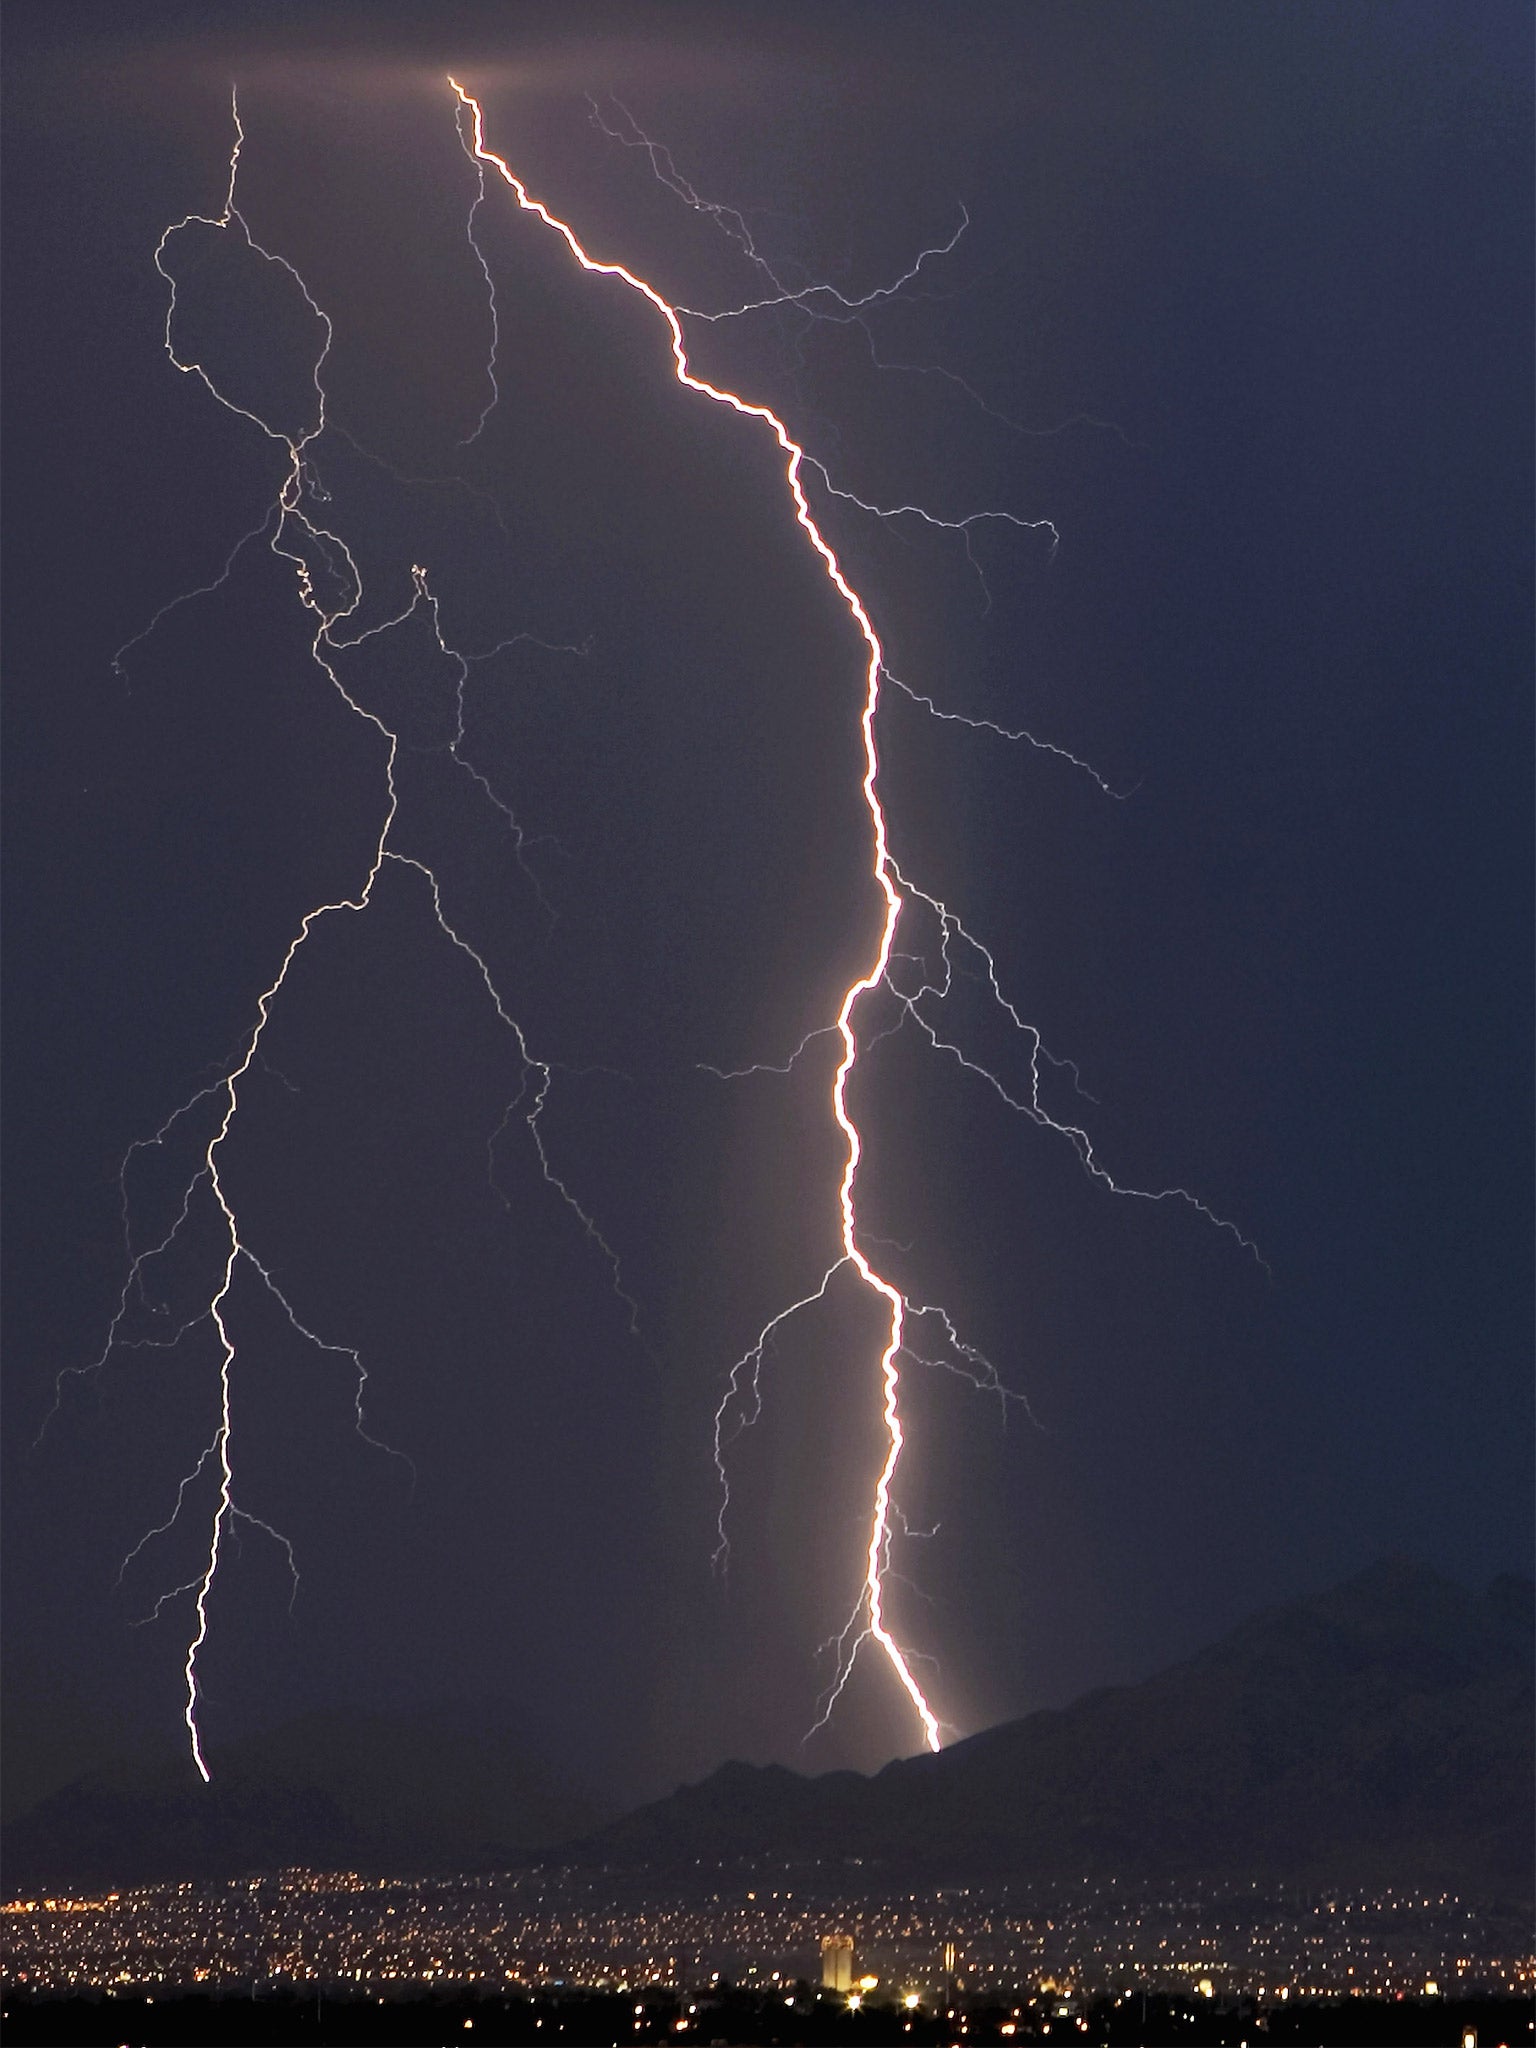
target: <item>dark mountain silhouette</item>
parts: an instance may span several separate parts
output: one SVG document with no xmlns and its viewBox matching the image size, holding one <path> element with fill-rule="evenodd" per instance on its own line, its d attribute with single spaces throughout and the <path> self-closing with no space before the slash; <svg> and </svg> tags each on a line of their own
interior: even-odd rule
<svg viewBox="0 0 1536 2048">
<path fill-rule="evenodd" d="M 1103 1690 L 864 1777 L 848 1771 L 816 1777 L 737 1763 L 593 1833 L 598 1816 L 540 1774 L 513 1733 L 484 1726 L 467 1708 L 401 1718 L 316 1715 L 228 1749 L 211 1787 L 191 1778 L 185 1757 L 156 1770 L 97 1771 L 54 1793 L 6 1829 L 5 1894 L 233 1875 L 294 1865 L 394 1874 L 558 1862 L 653 1872 L 670 1880 L 740 1859 L 863 1865 L 858 1882 L 1068 1881 L 1090 1875 L 1130 1883 L 1181 1875 L 1304 1884 L 1448 1885 L 1470 1899 L 1524 1901 L 1533 1895 L 1533 1585 L 1510 1578 L 1475 1596 L 1421 1567 L 1394 1560 L 1324 1595 L 1254 1617 L 1218 1644 L 1138 1685 Z"/>
<path fill-rule="evenodd" d="M 846 1771 L 808 1780 L 782 1768 L 732 1764 L 563 1852 L 570 1861 L 663 1869 L 758 1858 L 796 1862 L 851 1859 L 926 1881 L 1154 1879 L 1181 1874 L 1304 1883 L 1448 1884 L 1469 1897 L 1529 1899 L 1532 1891 L 1533 1791 L 1532 1583 L 1503 1578 L 1479 1598 L 1417 1566 L 1392 1560 L 1318 1598 L 1248 1620 L 1221 1643 L 1139 1685 L 1094 1692 L 1062 1711 L 1040 1712 L 865 1778 Z"/>
<path fill-rule="evenodd" d="M 395 1873 L 514 1865 L 603 1817 L 600 1808 L 562 1788 L 530 1763 L 525 1741 L 460 1707 L 424 1710 L 408 1716 L 313 1714 L 222 1750 L 211 1786 L 197 1780 L 185 1755 L 152 1767 L 121 1766 L 92 1772 L 53 1794 L 7 1827 L 3 1847 L 4 1893 L 222 1877 L 295 1865 Z"/>
</svg>

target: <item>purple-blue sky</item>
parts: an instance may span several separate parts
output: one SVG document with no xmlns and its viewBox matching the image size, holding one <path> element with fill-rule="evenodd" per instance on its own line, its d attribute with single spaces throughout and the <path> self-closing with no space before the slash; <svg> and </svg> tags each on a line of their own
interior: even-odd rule
<svg viewBox="0 0 1536 2048">
<path fill-rule="evenodd" d="M 1135 1186 L 1186 1185 L 1261 1244 L 1274 1278 L 1187 1210 L 1114 1199 L 1047 1133 L 902 1030 L 873 1049 L 858 1085 L 867 1226 L 913 1298 L 942 1301 L 1030 1406 L 1012 1413 L 914 1365 L 901 1493 L 914 1526 L 898 1620 L 961 1732 L 1152 1668 L 1250 1610 L 1402 1549 L 1470 1581 L 1530 1561 L 1530 20 L 1513 5 L 539 9 L 56 7 L 8 7 L 8 1672 L 25 1728 L 57 1738 L 17 1761 L 19 1790 L 124 1743 L 175 1748 L 188 1601 L 130 1627 L 194 1563 L 202 1512 L 113 1582 L 207 1434 L 217 1358 L 208 1340 L 117 1356 L 30 1447 L 59 1371 L 96 1357 L 123 1278 L 116 1163 L 231 1057 L 305 907 L 355 888 L 381 816 L 380 755 L 314 669 L 290 571 L 254 547 L 218 596 L 180 609 L 113 674 L 111 656 L 172 595 L 208 580 L 277 489 L 281 458 L 166 361 L 154 243 L 168 221 L 222 204 L 233 79 L 247 132 L 238 196 L 256 238 L 294 263 L 336 325 L 315 479 L 363 565 L 370 623 L 401 609 L 424 562 L 456 645 L 537 636 L 473 671 L 466 748 L 526 827 L 528 879 L 501 819 L 443 754 L 451 679 L 426 635 L 400 635 L 360 684 L 408 730 L 403 825 L 554 1074 L 550 1154 L 620 1254 L 643 1342 L 513 1122 L 486 1156 L 518 1077 L 505 1034 L 402 870 L 364 918 L 336 920 L 285 989 L 228 1158 L 254 1241 L 305 1322 L 366 1359 L 370 1422 L 417 1465 L 416 1487 L 348 1432 L 350 1378 L 244 1300 L 238 1410 L 249 1507 L 293 1536 L 304 1581 L 291 1618 L 280 1557 L 250 1531 L 215 1601 L 205 1671 L 210 1746 L 304 1708 L 468 1698 L 613 1795 L 629 1796 L 736 1755 L 867 1766 L 915 1743 L 883 1670 L 862 1668 L 833 1727 L 804 1748 L 825 1638 L 857 1594 L 876 1344 L 854 1291 L 796 1325 L 769 1359 L 761 1424 L 735 1447 L 732 1578 L 714 1578 L 710 1418 L 731 1360 L 836 1254 L 826 1065 L 725 1085 L 698 1069 L 782 1060 L 867 959 L 877 919 L 857 777 L 860 648 L 802 546 L 765 440 L 677 391 L 654 316 L 591 278 L 493 190 L 479 221 L 501 308 L 500 402 L 478 439 L 489 327 L 446 68 L 484 96 L 490 139 L 588 242 L 702 309 L 759 295 L 740 253 L 591 122 L 586 96 L 617 95 L 704 195 L 743 208 L 781 274 L 867 292 L 971 217 L 957 248 L 862 329 L 783 310 L 689 331 L 704 370 L 775 406 L 839 481 L 870 499 L 1054 520 L 1061 545 L 997 524 L 955 537 L 819 506 L 902 676 L 949 709 L 1038 732 L 1132 794 L 1116 802 L 1058 760 L 889 702 L 879 734 L 897 858 L 992 946 L 1005 985 L 1095 1100 L 1077 1105 L 1109 1171 Z M 186 308 L 263 406 L 304 388 L 305 321 L 211 263 Z M 948 1021 L 1017 1086 L 1024 1056 L 968 984 Z M 139 1161 L 137 1227 L 151 1239 L 175 1214 L 176 1172 Z M 215 1238 L 195 1217 L 164 1298 L 184 1314 Z"/>
</svg>

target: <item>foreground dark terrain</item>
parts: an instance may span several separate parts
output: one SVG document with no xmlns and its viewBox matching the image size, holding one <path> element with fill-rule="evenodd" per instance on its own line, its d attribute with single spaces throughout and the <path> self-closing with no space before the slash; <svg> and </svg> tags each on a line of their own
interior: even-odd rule
<svg viewBox="0 0 1536 2048">
<path fill-rule="evenodd" d="M 1302 2048 L 1459 2048 L 1471 2029 L 1480 2048 L 1514 2048 L 1533 2037 L 1529 2002 L 1508 1999 L 1312 2002 L 1289 2005 L 1222 2004 L 1157 1995 L 1105 1998 L 1086 2005 L 1044 1999 L 1016 2006 L 930 2007 L 913 2011 L 875 2001 L 851 2010 L 846 2000 L 801 1987 L 791 1998 L 722 1990 L 700 1999 L 581 1994 L 533 1999 L 327 2000 L 284 1995 L 251 1999 L 185 1997 L 155 2002 L 132 1996 L 4 2003 L 6 2041 L 15 2048 L 39 2044 L 78 2044 L 78 2048 L 165 2048 L 211 2044 L 389 2044 L 401 2048 L 462 2041 L 467 2033 L 478 2043 L 608 2044 L 695 2040 L 713 2044 L 838 2044 L 866 2048 L 882 2043 L 982 2043 L 1071 2041 L 1141 2048 L 1231 2048 L 1264 2042 Z"/>
</svg>

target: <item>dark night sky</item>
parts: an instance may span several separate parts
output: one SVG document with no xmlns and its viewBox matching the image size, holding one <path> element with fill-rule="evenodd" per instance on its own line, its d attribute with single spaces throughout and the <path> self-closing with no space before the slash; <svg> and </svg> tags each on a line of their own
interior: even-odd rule
<svg viewBox="0 0 1536 2048">
<path fill-rule="evenodd" d="M 349 1370 L 301 1345 L 254 1287 L 235 1292 L 240 1496 L 294 1539 L 304 1582 L 291 1619 L 280 1556 L 250 1531 L 219 1584 L 204 1669 L 208 1749 L 303 1710 L 467 1699 L 608 1796 L 631 1797 L 736 1755 L 865 1767 L 916 1745 L 883 1667 L 863 1665 L 832 1728 L 804 1748 L 827 1637 L 853 1603 L 873 1458 L 874 1321 L 851 1286 L 795 1326 L 770 1359 L 761 1426 L 735 1449 L 732 1578 L 714 1580 L 710 1418 L 729 1362 L 836 1254 L 827 1062 L 725 1086 L 697 1069 L 783 1059 L 867 960 L 877 913 L 856 772 L 861 648 L 793 528 L 767 440 L 671 383 L 660 324 L 493 192 L 480 220 L 502 307 L 501 402 L 477 442 L 489 324 L 464 221 L 473 190 L 442 72 L 461 64 L 498 147 L 586 240 L 694 306 L 756 295 L 746 263 L 588 120 L 584 94 L 617 93 L 705 195 L 744 207 L 784 273 L 866 292 L 972 215 L 961 244 L 869 333 L 776 314 L 691 331 L 700 367 L 775 405 L 845 485 L 875 500 L 1054 519 L 1061 546 L 994 524 L 959 542 L 817 502 L 902 676 L 953 710 L 1035 730 L 1134 793 L 1116 803 L 1060 761 L 887 704 L 880 739 L 897 858 L 993 946 L 1005 986 L 1096 1100 L 1078 1107 L 1117 1178 L 1189 1187 L 1260 1243 L 1274 1277 L 1187 1209 L 1117 1199 L 1086 1180 L 1069 1149 L 901 1032 L 860 1066 L 861 1210 L 899 1284 L 949 1306 L 1033 1415 L 913 1366 L 901 1495 L 917 1528 L 892 1600 L 959 1732 L 1151 1670 L 1244 1615 L 1402 1549 L 1468 1582 L 1530 1564 L 1531 27 L 1527 7 L 1486 4 L 628 8 L 9 5 L 7 62 L 8 1679 L 16 1798 L 123 1745 L 175 1753 L 189 1600 L 128 1626 L 196 1568 L 207 1499 L 113 1582 L 213 1426 L 217 1355 L 205 1327 L 172 1352 L 122 1352 L 31 1447 L 59 1370 L 96 1357 L 123 1278 L 116 1163 L 239 1046 L 303 910 L 359 886 L 382 813 L 382 750 L 314 669 L 291 571 L 258 548 L 111 671 L 112 652 L 176 592 L 206 582 L 279 487 L 281 454 L 164 360 L 161 228 L 222 204 L 234 78 L 247 133 L 238 197 L 256 239 L 293 261 L 336 326 L 317 476 L 365 574 L 364 623 L 402 610 L 424 562 L 456 645 L 538 636 L 472 671 L 466 749 L 522 819 L 545 912 L 497 814 L 444 755 L 451 678 L 424 630 L 379 643 L 355 683 L 406 734 L 399 845 L 427 862 L 555 1078 L 545 1127 L 553 1159 L 620 1253 L 643 1342 L 514 1122 L 486 1156 L 518 1077 L 512 1046 L 405 870 L 315 936 L 285 989 L 225 1159 L 248 1236 L 307 1323 L 366 1360 L 370 1425 L 415 1461 L 417 1485 L 351 1434 Z M 313 323 L 209 245 L 187 316 L 259 409 L 302 407 Z M 165 1233 L 192 1153 L 167 1146 L 134 1167 L 137 1243 Z M 174 1319 L 191 1315 L 218 1244 L 202 1208 L 157 1283 Z M 1017 1089 L 1025 1058 L 967 984 L 948 1022 Z"/>
</svg>

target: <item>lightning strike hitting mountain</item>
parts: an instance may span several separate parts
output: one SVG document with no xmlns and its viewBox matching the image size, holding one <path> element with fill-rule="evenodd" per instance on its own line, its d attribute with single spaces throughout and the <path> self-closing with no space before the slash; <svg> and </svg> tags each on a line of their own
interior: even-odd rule
<svg viewBox="0 0 1536 2048">
<path fill-rule="evenodd" d="M 886 1335 L 878 1361 L 878 1396 L 887 1449 L 873 1491 L 860 1602 L 836 1641 L 836 1669 L 816 1726 L 822 1726 L 845 1687 L 862 1644 L 877 1644 L 915 1712 L 929 1750 L 941 1747 L 941 1725 L 912 1669 L 912 1657 L 891 1632 L 884 1602 L 896 1513 L 891 1493 L 905 1442 L 900 1412 L 898 1360 L 906 1349 L 905 1324 L 914 1311 L 900 1290 L 872 1264 L 860 1241 L 855 1197 L 863 1143 L 848 1106 L 848 1088 L 860 1052 L 853 1021 L 862 1000 L 885 986 L 929 1043 L 990 1084 L 1008 1105 L 1073 1143 L 1086 1170 L 1116 1192 L 1183 1200 L 1253 1250 L 1242 1234 L 1181 1188 L 1150 1192 L 1119 1186 L 1099 1163 L 1086 1132 L 1052 1119 L 1039 1102 L 1041 1040 L 1001 991 L 993 957 L 943 902 L 906 881 L 891 854 L 887 817 L 880 798 L 876 722 L 886 665 L 876 628 L 811 510 L 802 475 L 813 470 L 831 494 L 884 521 L 908 517 L 963 536 L 969 557 L 970 530 L 979 519 L 993 518 L 1058 537 L 1054 524 L 999 511 L 946 520 L 913 503 L 883 508 L 835 485 L 825 466 L 797 441 L 777 412 L 696 375 L 690 367 L 682 322 L 685 313 L 622 264 L 593 258 L 569 226 L 532 195 L 501 155 L 487 147 L 481 103 L 455 79 L 452 87 L 471 120 L 470 144 L 477 167 L 492 166 L 519 204 L 559 234 L 584 272 L 617 280 L 651 304 L 667 326 L 675 377 L 682 386 L 768 430 L 785 456 L 784 475 L 795 517 L 856 625 L 867 650 L 861 725 L 865 761 L 861 786 L 872 832 L 872 874 L 884 903 L 873 959 L 845 992 L 834 1024 L 806 1037 L 794 1058 L 817 1036 L 835 1034 L 841 1048 L 831 1086 L 831 1112 L 847 1146 L 838 1197 L 842 1252 L 813 1291 L 774 1316 L 730 1373 L 713 1429 L 721 1491 L 716 1562 L 725 1557 L 729 1486 L 723 1457 L 727 1430 L 749 1426 L 760 1405 L 759 1376 L 766 1349 L 786 1320 L 820 1299 L 845 1264 L 885 1306 Z M 1016 1028 L 1031 1041 L 1032 1094 L 1023 1102 L 938 1032 L 918 1006 L 926 996 L 942 1001 L 952 983 L 951 941 L 962 941 L 984 960 L 990 992 Z M 703 200 L 631 120 L 631 142 L 645 149 L 658 176 L 690 206 L 721 224 L 768 281 L 772 295 L 734 309 L 740 315 L 794 301 L 803 305 L 823 288 L 787 292 L 759 254 L 741 215 Z M 906 991 L 891 976 L 898 925 L 911 898 L 925 906 L 939 921 L 943 980 Z M 914 1313 L 938 1315 L 963 1376 L 1001 1393 L 995 1368 L 961 1340 L 946 1310 L 930 1306 Z M 921 256 L 897 285 L 856 300 L 832 294 L 849 318 L 912 279 L 928 256 L 948 253 L 968 222 L 965 214 L 949 242 Z M 1061 748 L 1047 748 L 1090 776 L 1106 794 L 1115 794 L 1096 771 Z M 936 713 L 932 700 L 898 682 L 914 699 Z M 751 1406 L 732 1418 L 746 1384 Z M 1033 737 L 990 728 L 1008 739 Z"/>
</svg>

